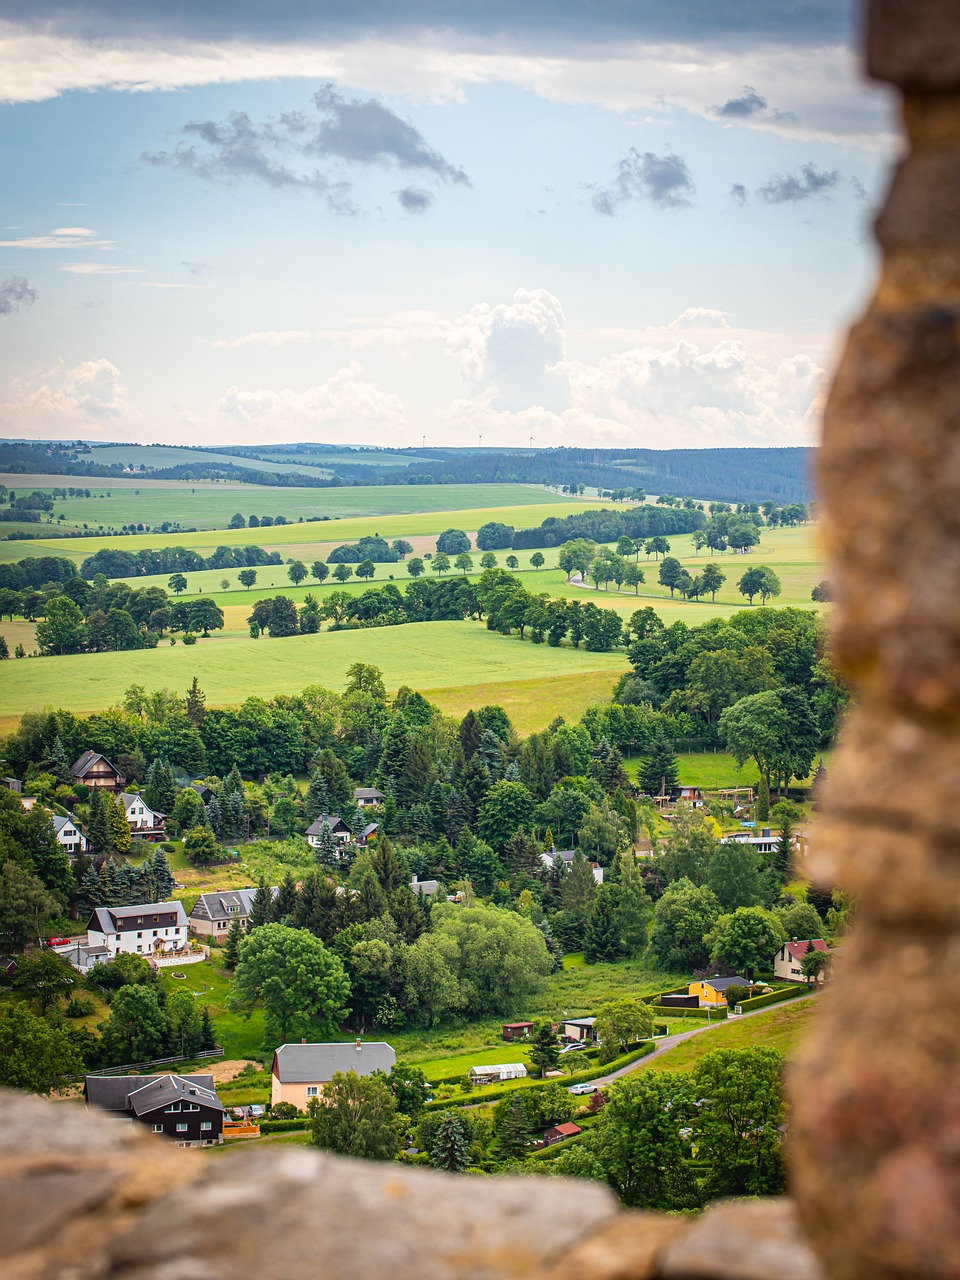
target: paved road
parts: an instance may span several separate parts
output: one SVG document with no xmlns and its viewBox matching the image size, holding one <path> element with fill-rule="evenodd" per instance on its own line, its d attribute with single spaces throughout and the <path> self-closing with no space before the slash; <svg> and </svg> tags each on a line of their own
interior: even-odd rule
<svg viewBox="0 0 960 1280">
<path fill-rule="evenodd" d="M 698 1026 L 691 1030 L 673 1034 L 657 1042 L 657 1047 L 652 1053 L 605 1076 L 590 1082 L 592 1086 L 599 1088 L 627 1074 L 643 1068 L 655 1059 L 680 1044 L 702 1034 L 717 1032 L 722 1028 L 738 1024 L 745 1019 L 759 1017 L 784 1008 L 788 1004 L 793 1005 L 815 994 L 815 987 L 787 1002 L 773 1004 L 757 1010 Z"/>
</svg>

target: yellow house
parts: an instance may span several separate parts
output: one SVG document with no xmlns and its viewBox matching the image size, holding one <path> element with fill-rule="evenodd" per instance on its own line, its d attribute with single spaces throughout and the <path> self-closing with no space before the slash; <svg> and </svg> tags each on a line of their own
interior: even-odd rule
<svg viewBox="0 0 960 1280">
<path fill-rule="evenodd" d="M 722 978 L 715 977 L 691 983 L 688 988 L 688 994 L 698 997 L 700 1007 L 719 1007 L 726 1004 L 726 998 L 725 993 L 728 987 L 735 985 L 750 987 L 751 983 L 745 978 L 737 976 Z"/>
<path fill-rule="evenodd" d="M 382 1042 L 365 1043 L 359 1038 L 354 1042 L 284 1044 L 275 1051 L 272 1064 L 271 1105 L 288 1101 L 304 1112 L 310 1101 L 321 1096 L 325 1085 L 335 1073 L 353 1071 L 362 1076 L 370 1075 L 376 1070 L 390 1072 L 396 1061 L 396 1053 L 392 1047 Z"/>
</svg>

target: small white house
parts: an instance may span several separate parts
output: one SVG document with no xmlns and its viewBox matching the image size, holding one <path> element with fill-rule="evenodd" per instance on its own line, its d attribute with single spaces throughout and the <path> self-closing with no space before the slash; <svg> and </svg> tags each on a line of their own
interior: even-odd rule
<svg viewBox="0 0 960 1280">
<path fill-rule="evenodd" d="M 72 816 L 54 815 L 52 819 L 57 843 L 74 859 L 78 854 L 87 852 L 88 843 Z"/>
<path fill-rule="evenodd" d="M 87 947 L 105 948 L 111 959 L 121 952 L 146 956 L 176 953 L 188 948 L 188 919 L 180 900 L 173 901 L 118 907 L 98 907 L 92 912 L 87 929 Z"/>
<path fill-rule="evenodd" d="M 307 829 L 306 838 L 311 847 L 320 848 L 320 832 L 324 826 L 328 827 L 338 845 L 345 844 L 352 840 L 353 834 L 348 824 L 338 815 L 325 815 L 321 814 Z"/>
<path fill-rule="evenodd" d="M 468 1072 L 470 1079 L 476 1083 L 486 1083 L 524 1078 L 528 1075 L 526 1066 L 522 1063 L 509 1063 L 496 1065 L 483 1065 L 471 1067 Z"/>
<path fill-rule="evenodd" d="M 374 787 L 368 788 L 357 788 L 354 792 L 354 796 L 356 803 L 359 808 L 363 808 L 382 804 L 386 797 L 381 791 Z"/>
<path fill-rule="evenodd" d="M 551 869 L 557 860 L 562 861 L 569 868 L 573 862 L 577 851 L 573 850 L 558 850 L 554 847 L 547 851 L 542 851 L 539 856 L 540 860 L 547 869 Z M 599 885 L 604 884 L 604 870 L 597 862 L 589 862 L 595 882 Z"/>
<path fill-rule="evenodd" d="M 124 792 L 120 795 L 124 805 L 126 819 L 133 835 L 146 836 L 164 833 L 166 815 L 158 811 L 153 811 L 146 803 L 141 794 Z"/>
<path fill-rule="evenodd" d="M 104 947 L 91 947 L 78 940 L 68 944 L 54 948 L 57 954 L 66 961 L 81 974 L 87 974 L 97 963 L 109 963 L 113 958 L 110 952 Z"/>
</svg>

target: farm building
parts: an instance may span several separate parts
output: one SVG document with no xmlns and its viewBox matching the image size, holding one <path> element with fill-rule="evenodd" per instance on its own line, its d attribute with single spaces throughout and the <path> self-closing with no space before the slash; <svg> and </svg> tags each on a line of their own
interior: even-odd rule
<svg viewBox="0 0 960 1280">
<path fill-rule="evenodd" d="M 473 1083 L 487 1083 L 525 1078 L 527 1074 L 526 1066 L 522 1063 L 509 1063 L 507 1064 L 474 1066 L 469 1069 L 468 1074 Z"/>
<path fill-rule="evenodd" d="M 533 1022 L 517 1022 L 502 1025 L 502 1037 L 504 1041 L 513 1041 L 527 1038 L 531 1034 L 533 1027 Z"/>
</svg>

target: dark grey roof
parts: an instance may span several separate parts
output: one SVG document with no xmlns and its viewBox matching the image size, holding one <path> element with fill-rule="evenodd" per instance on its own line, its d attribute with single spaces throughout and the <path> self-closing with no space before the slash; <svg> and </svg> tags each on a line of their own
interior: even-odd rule
<svg viewBox="0 0 960 1280">
<path fill-rule="evenodd" d="M 214 891 L 203 893 L 199 896 L 190 914 L 191 918 L 218 920 L 224 920 L 236 918 L 244 919 L 249 916 L 253 900 L 257 891 L 254 886 L 230 891 Z M 279 887 L 273 886 L 271 892 L 275 897 Z M 239 911 L 231 911 L 230 907 L 239 907 Z"/>
<path fill-rule="evenodd" d="M 716 977 L 703 979 L 704 983 L 710 985 L 714 990 L 721 991 L 732 985 L 751 986 L 750 982 L 741 976 L 735 975 L 735 976 L 720 978 Z"/>
<path fill-rule="evenodd" d="M 104 756 L 100 753 L 89 750 L 81 755 L 72 767 L 71 771 L 74 776 L 81 777 L 88 771 L 96 761 L 101 760 L 116 774 L 120 776 L 119 770 Z"/>
<path fill-rule="evenodd" d="M 172 1078 L 159 1075 L 99 1076 L 87 1075 L 84 1090 L 87 1103 L 110 1111 L 127 1111 L 130 1106 L 129 1100 L 131 1093 L 157 1081 Z M 212 1092 L 214 1091 L 213 1077 L 207 1072 L 176 1077 L 180 1080 Z"/>
<path fill-rule="evenodd" d="M 136 923 L 130 924 L 131 919 L 135 922 L 140 916 L 155 915 L 171 915 L 175 917 L 174 924 L 178 926 L 188 926 L 188 920 L 180 900 L 173 900 L 161 903 L 139 904 L 120 907 L 95 907 L 88 923 L 88 930 L 92 927 L 97 931 L 105 933 L 119 932 L 121 928 L 133 929 L 137 927 Z M 143 928 L 148 923 L 144 920 Z"/>
<path fill-rule="evenodd" d="M 420 894 L 430 896 L 436 895 L 439 891 L 439 882 L 436 880 L 417 880 L 415 877 L 410 883 L 411 890 L 416 894 Z"/>
<path fill-rule="evenodd" d="M 370 799 L 385 798 L 384 794 L 376 788 L 370 787 L 363 787 L 354 789 L 354 795 L 356 799 Z"/>
<path fill-rule="evenodd" d="M 588 1017 L 584 1018 L 563 1018 L 563 1025 L 593 1026 L 596 1020 L 595 1017 Z"/>
<path fill-rule="evenodd" d="M 352 1041 L 343 1043 L 284 1044 L 275 1051 L 272 1071 L 282 1083 L 311 1083 L 328 1081 L 336 1072 L 356 1071 L 358 1075 L 368 1075 L 378 1069 L 389 1073 L 396 1061 L 395 1049 L 384 1042 L 363 1042 L 360 1049 Z"/>
<path fill-rule="evenodd" d="M 339 815 L 331 815 L 321 814 L 317 818 L 307 829 L 306 835 L 318 835 L 323 825 L 327 826 L 334 832 L 339 825 L 349 831 L 349 827 Z"/>
<path fill-rule="evenodd" d="M 177 1101 L 187 1101 L 220 1111 L 224 1109 L 211 1083 L 209 1087 L 200 1085 L 195 1079 L 170 1074 L 158 1077 L 138 1088 L 130 1089 L 128 1104 L 138 1116 L 149 1113 Z"/>
</svg>

